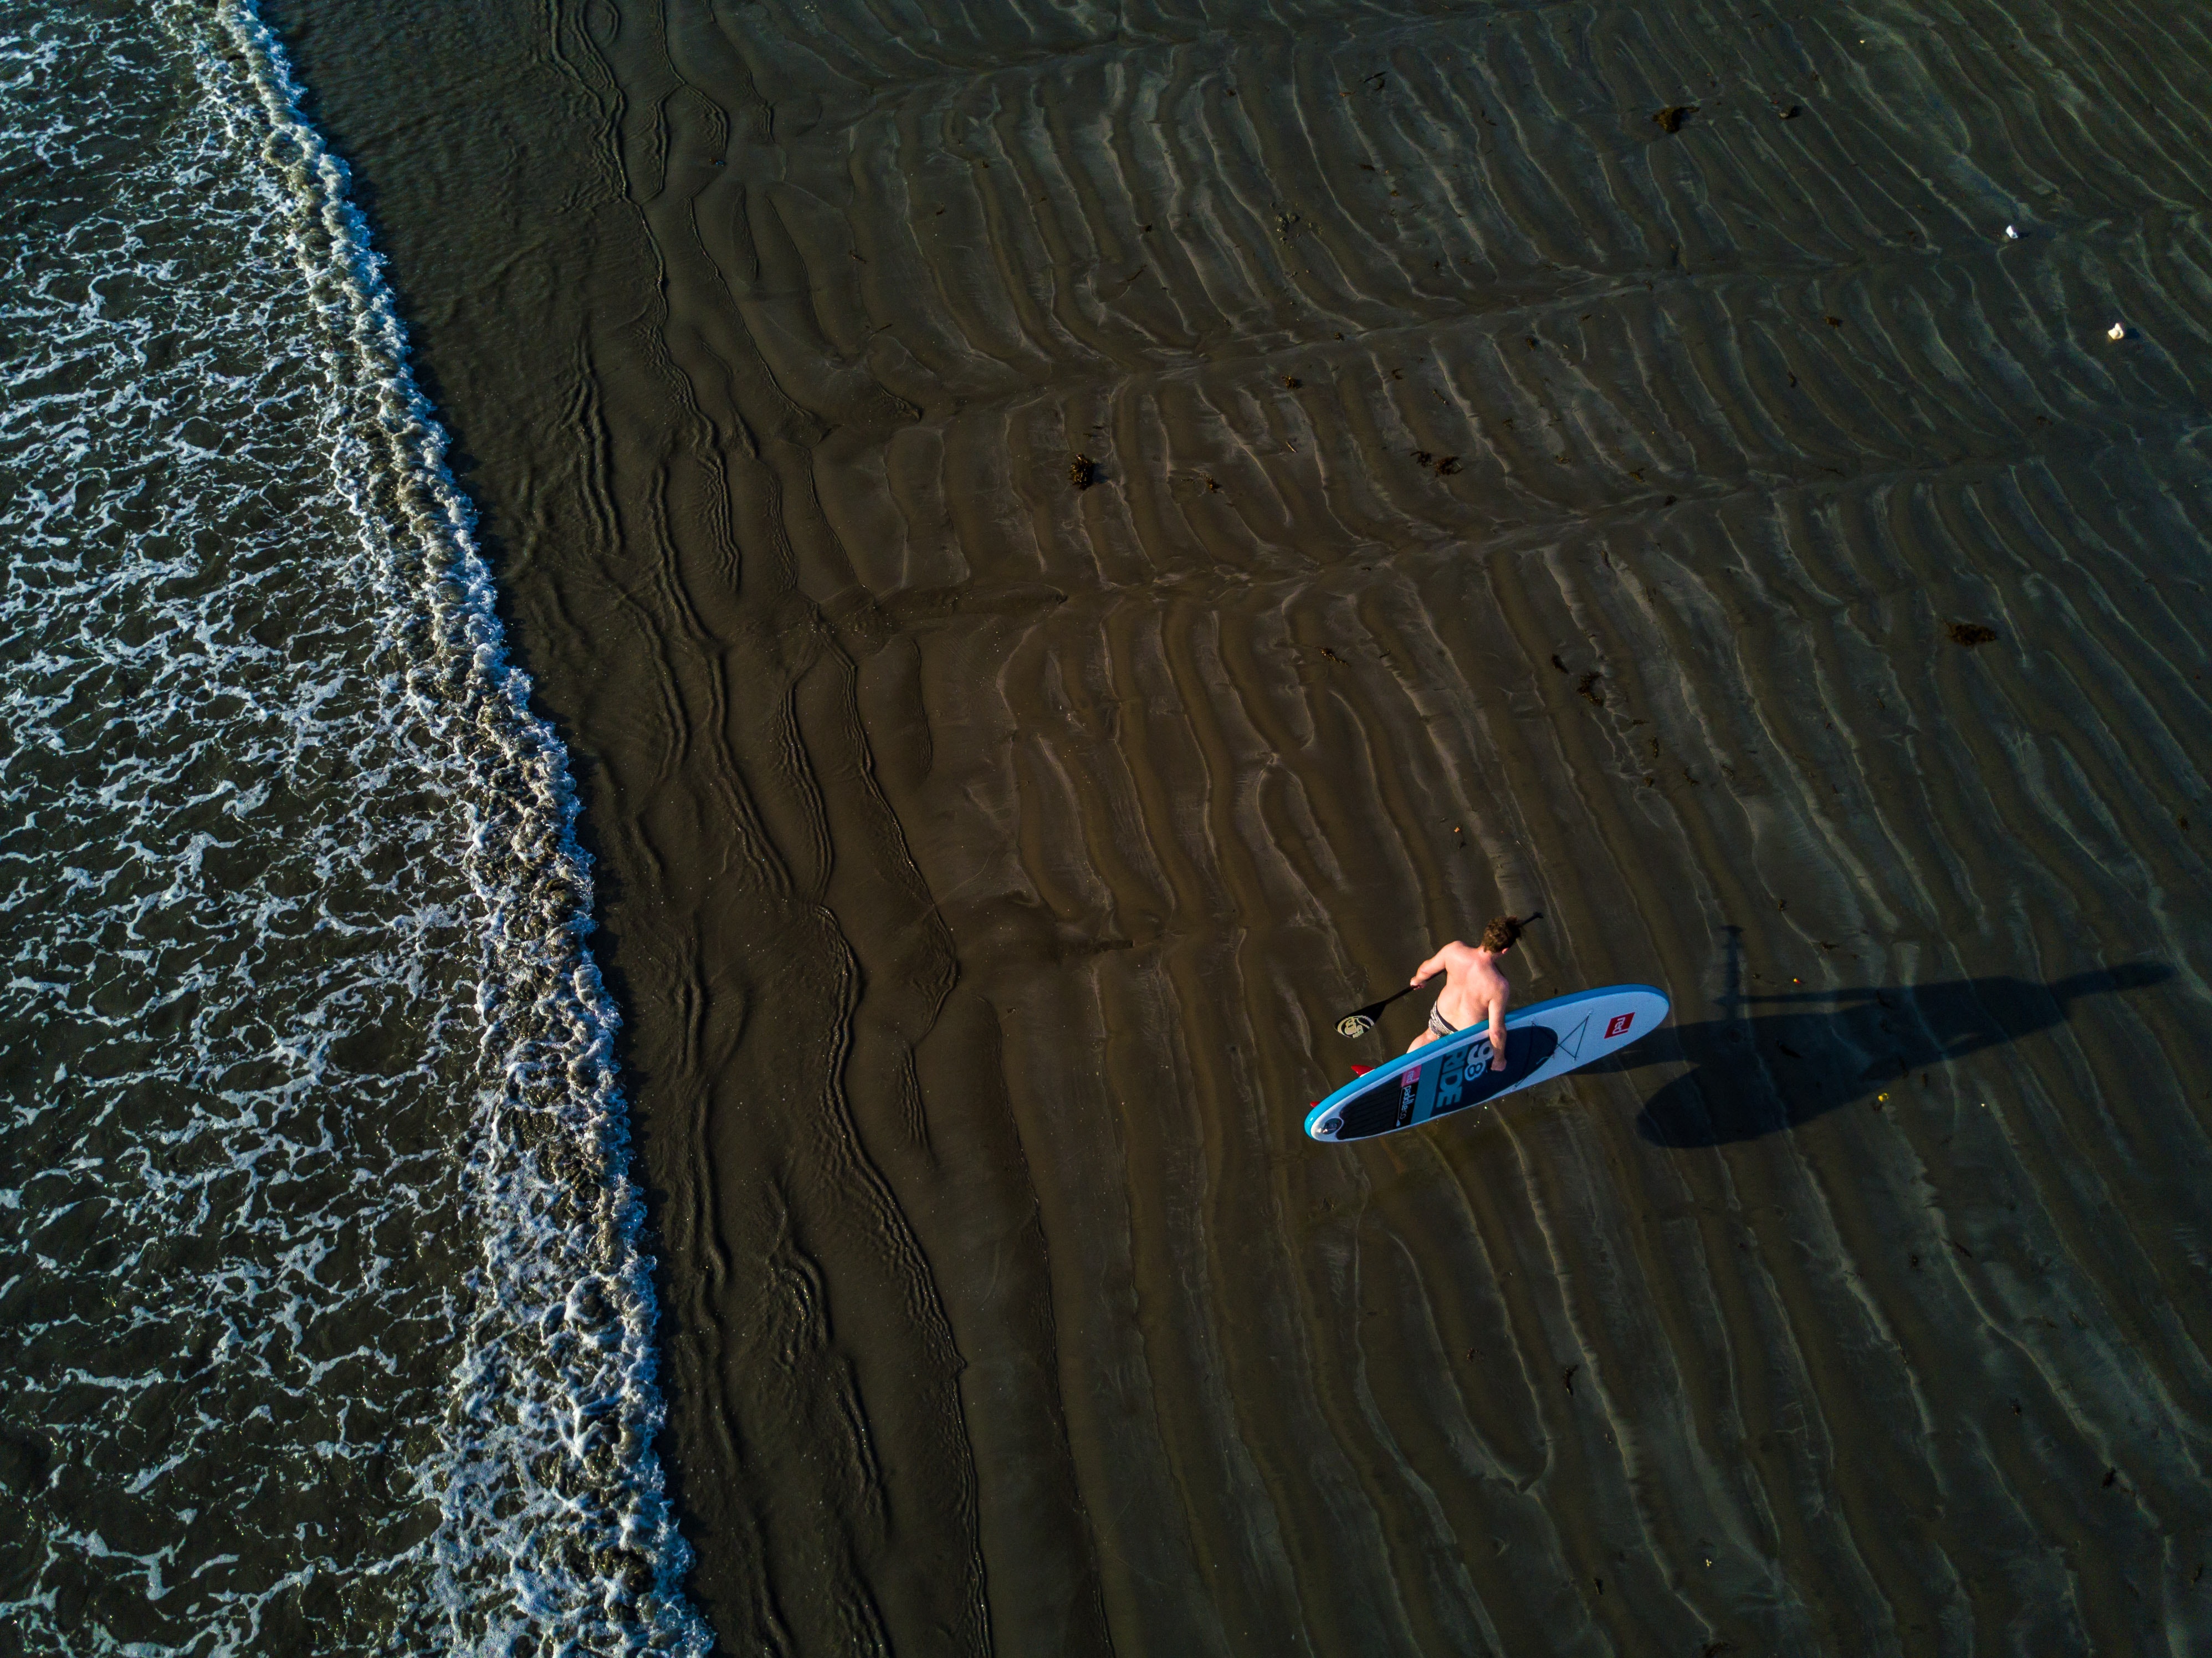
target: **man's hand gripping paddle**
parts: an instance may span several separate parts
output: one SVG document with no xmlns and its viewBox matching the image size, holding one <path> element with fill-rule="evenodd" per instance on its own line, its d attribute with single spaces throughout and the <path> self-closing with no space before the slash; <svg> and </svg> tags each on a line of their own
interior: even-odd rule
<svg viewBox="0 0 2212 1658">
<path fill-rule="evenodd" d="M 1422 987 L 1416 985 L 1409 985 L 1390 995 L 1349 1014 L 1338 1022 L 1336 1028 L 1340 1035 L 1355 1039 L 1364 1035 L 1372 1029 L 1380 1013 L 1392 1004 Z M 1543 917 L 1540 909 L 1520 920 L 1523 927 Z"/>
</svg>

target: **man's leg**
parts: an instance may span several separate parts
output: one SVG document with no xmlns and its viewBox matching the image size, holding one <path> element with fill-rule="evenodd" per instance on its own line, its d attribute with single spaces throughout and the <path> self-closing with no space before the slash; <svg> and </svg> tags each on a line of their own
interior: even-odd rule
<svg viewBox="0 0 2212 1658">
<path fill-rule="evenodd" d="M 1426 1029 L 1410 1043 L 1407 1051 L 1410 1053 L 1419 1047 L 1455 1033 L 1455 1028 L 1442 1017 L 1440 1005 L 1431 1009 Z"/>
</svg>

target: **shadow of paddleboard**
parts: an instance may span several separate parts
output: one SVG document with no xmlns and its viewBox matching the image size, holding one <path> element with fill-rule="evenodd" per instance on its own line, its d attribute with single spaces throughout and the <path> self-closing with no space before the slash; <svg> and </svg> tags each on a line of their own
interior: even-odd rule
<svg viewBox="0 0 2212 1658">
<path fill-rule="evenodd" d="M 1654 1064 L 1686 1061 L 1692 1068 L 1650 1096 L 1637 1118 L 1637 1132 L 1650 1143 L 1669 1147 L 1711 1146 L 1785 1132 L 1841 1107 L 1872 1099 L 1920 1074 L 2067 1022 L 2071 1005 L 2085 998 L 2158 985 L 2174 976 L 2170 966 L 2146 960 L 2081 973 L 2049 984 L 2004 975 L 1903 987 L 1866 987 L 1734 998 L 1746 1010 L 1731 1017 L 1668 1027 L 1640 1048 L 1606 1062 L 1602 1068 L 1627 1071 Z"/>
</svg>

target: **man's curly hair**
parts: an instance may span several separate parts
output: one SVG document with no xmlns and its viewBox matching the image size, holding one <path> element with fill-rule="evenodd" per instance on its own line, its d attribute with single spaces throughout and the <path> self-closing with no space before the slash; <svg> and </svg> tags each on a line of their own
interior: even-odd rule
<svg viewBox="0 0 2212 1658">
<path fill-rule="evenodd" d="M 1510 914 L 1493 917 L 1487 924 L 1480 938 L 1480 948 L 1495 953 L 1509 950 L 1517 942 L 1522 929 L 1520 919 Z"/>
</svg>

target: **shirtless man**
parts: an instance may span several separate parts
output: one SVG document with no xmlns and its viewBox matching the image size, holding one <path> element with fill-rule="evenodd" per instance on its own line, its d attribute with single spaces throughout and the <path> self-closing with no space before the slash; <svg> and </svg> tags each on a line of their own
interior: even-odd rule
<svg viewBox="0 0 2212 1658">
<path fill-rule="evenodd" d="M 1514 946 L 1522 929 L 1522 922 L 1513 916 L 1498 916 L 1489 921 L 1476 948 L 1455 940 L 1420 965 L 1410 982 L 1416 987 L 1441 970 L 1447 982 L 1431 1014 L 1427 1029 L 1414 1039 L 1407 1052 L 1487 1018 L 1492 1054 L 1490 1069 L 1500 1071 L 1507 1068 L 1504 1019 L 1512 989 L 1497 963 Z"/>
</svg>

